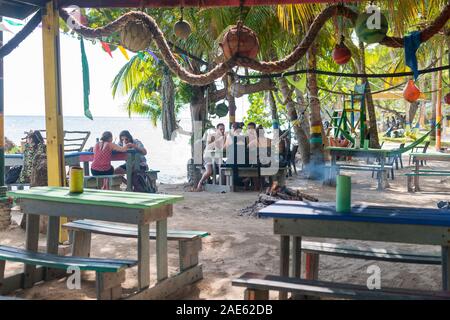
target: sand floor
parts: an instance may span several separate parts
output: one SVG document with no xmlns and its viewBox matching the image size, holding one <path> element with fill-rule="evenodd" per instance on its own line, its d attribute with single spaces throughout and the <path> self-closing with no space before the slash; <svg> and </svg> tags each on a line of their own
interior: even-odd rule
<svg viewBox="0 0 450 320">
<path fill-rule="evenodd" d="M 279 270 L 279 238 L 273 235 L 272 220 L 239 216 L 239 209 L 246 207 L 256 201 L 258 194 L 254 192 L 246 192 L 219 194 L 202 192 L 198 193 L 185 192 L 182 185 L 159 185 L 160 192 L 171 194 L 182 194 L 186 199 L 175 205 L 173 217 L 169 219 L 169 228 L 177 229 L 210 231 L 211 235 L 203 240 L 203 250 L 200 255 L 200 260 L 203 266 L 204 278 L 181 295 L 172 298 L 191 299 L 243 299 L 243 288 L 231 287 L 231 280 L 248 271 L 277 274 Z M 367 267 L 376 263 L 381 269 L 381 285 L 387 287 L 415 288 L 434 290 L 439 289 L 441 285 L 440 267 L 408 264 L 388 263 L 322 256 L 320 260 L 319 279 L 360 284 L 365 284 L 368 276 Z M 390 188 L 382 192 L 376 191 L 376 180 L 371 178 L 371 173 L 352 174 L 352 203 L 397 205 L 435 208 L 438 200 L 450 200 L 450 179 L 430 178 L 420 180 L 423 192 L 411 194 L 406 191 L 406 178 L 402 174 L 410 169 L 396 170 L 396 179 L 390 182 Z M 40 284 L 33 288 L 17 292 L 16 296 L 32 299 L 95 299 L 94 274 L 87 272 L 82 285 L 82 290 L 67 290 L 65 278 Z M 136 240 L 93 235 L 92 256 L 99 257 L 136 258 Z M 318 197 L 320 201 L 334 201 L 335 188 L 323 186 L 319 183 L 295 177 L 287 179 L 290 187 L 298 187 L 304 192 Z M 25 232 L 16 226 L 11 226 L 8 230 L 0 232 L 0 244 L 24 247 Z M 440 247 L 364 242 L 357 244 L 383 248 L 408 248 L 415 251 L 426 252 L 438 252 Z M 169 242 L 169 273 L 176 273 L 178 267 L 177 242 Z M 126 292 L 136 286 L 136 267 L 127 271 Z M 151 241 L 151 276 L 155 280 L 155 242 Z M 7 263 L 6 275 L 19 271 L 23 265 L 14 263 Z M 444 167 L 445 163 L 434 162 L 427 165 L 433 167 Z M 336 240 L 328 240 L 332 242 L 356 243 L 356 241 Z M 20 219 L 20 213 L 14 213 L 14 220 Z M 408 166 L 408 158 L 406 154 L 403 161 Z M 42 245 L 45 245 L 45 237 L 41 236 Z"/>
</svg>

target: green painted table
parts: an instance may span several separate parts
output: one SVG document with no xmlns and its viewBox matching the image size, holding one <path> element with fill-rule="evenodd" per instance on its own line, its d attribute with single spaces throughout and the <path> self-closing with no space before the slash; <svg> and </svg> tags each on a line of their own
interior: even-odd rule
<svg viewBox="0 0 450 320">
<path fill-rule="evenodd" d="M 336 168 L 337 157 L 349 156 L 353 158 L 363 158 L 365 159 L 370 158 L 374 158 L 378 160 L 380 165 L 381 172 L 378 176 L 378 190 L 384 190 L 383 186 L 388 185 L 386 173 L 384 169 L 386 159 L 394 156 L 398 153 L 393 150 L 381 149 L 348 148 L 338 147 L 326 147 L 325 150 L 329 151 L 332 158 L 331 163 L 332 168 Z"/>
<path fill-rule="evenodd" d="M 26 243 L 26 250 L 37 251 L 39 235 L 39 219 L 41 214 L 49 216 L 47 239 L 47 253 L 58 254 L 59 228 L 59 220 L 61 216 L 79 219 L 87 219 L 134 224 L 138 226 L 138 281 L 140 290 L 148 288 L 150 283 L 149 235 L 149 223 L 156 221 L 156 238 L 157 280 L 162 281 L 168 277 L 167 234 L 167 218 L 173 215 L 173 203 L 183 200 L 183 196 L 178 196 L 105 190 L 87 189 L 81 194 L 69 194 L 69 188 L 63 187 L 35 187 L 28 190 L 10 191 L 7 195 L 13 197 L 20 206 L 24 214 L 27 214 Z M 35 266 L 25 265 L 25 279 L 31 279 L 24 286 L 31 286 L 35 281 Z"/>
<path fill-rule="evenodd" d="M 422 161 L 439 161 L 450 162 L 450 154 L 448 153 L 441 153 L 435 152 L 437 153 L 412 153 L 410 154 L 413 160 L 413 163 L 415 163 L 415 167 L 413 172 L 415 173 L 414 180 L 414 185 L 415 191 L 420 191 L 419 178 L 419 172 L 420 168 L 419 163 Z"/>
</svg>

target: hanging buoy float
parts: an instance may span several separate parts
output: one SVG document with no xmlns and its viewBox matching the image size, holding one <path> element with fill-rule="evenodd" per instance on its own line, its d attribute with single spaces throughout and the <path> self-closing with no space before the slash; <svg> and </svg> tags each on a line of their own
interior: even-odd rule
<svg viewBox="0 0 450 320">
<path fill-rule="evenodd" d="M 420 98 L 421 92 L 419 88 L 416 85 L 413 80 L 409 80 L 407 84 L 404 89 L 403 93 L 404 99 L 411 103 L 415 102 Z"/>
<path fill-rule="evenodd" d="M 344 42 L 344 38 L 343 37 L 338 45 L 337 43 L 332 53 L 332 57 L 335 62 L 340 65 L 341 65 L 345 64 L 349 62 L 351 58 L 351 52 L 345 44 Z"/>
<path fill-rule="evenodd" d="M 182 39 L 187 39 L 188 37 L 191 33 L 191 27 L 189 23 L 185 21 L 181 18 L 174 26 L 174 32 L 176 36 Z"/>
<path fill-rule="evenodd" d="M 238 56 L 250 58 L 255 59 L 259 51 L 259 42 L 257 36 L 255 32 L 249 28 L 243 25 L 243 24 L 240 20 L 237 25 L 230 28 L 228 32 L 224 36 L 222 42 L 220 45 L 223 51 L 223 55 L 227 60 L 237 54 Z"/>
<path fill-rule="evenodd" d="M 363 13 L 359 14 L 355 24 L 355 31 L 359 39 L 364 42 L 368 44 L 379 43 L 385 38 L 388 31 L 388 22 L 385 16 L 381 12 L 379 13 L 380 19 L 380 23 L 379 28 L 374 25 L 377 13 L 374 14 L 370 13 Z"/>
<path fill-rule="evenodd" d="M 121 31 L 121 44 L 129 50 L 134 52 L 138 52 L 147 49 L 150 45 L 152 40 L 152 36 L 150 31 L 142 21 L 138 20 L 129 21 Z"/>
<path fill-rule="evenodd" d="M 447 94 L 444 98 L 444 101 L 445 103 L 450 105 L 450 92 L 448 93 Z"/>
</svg>

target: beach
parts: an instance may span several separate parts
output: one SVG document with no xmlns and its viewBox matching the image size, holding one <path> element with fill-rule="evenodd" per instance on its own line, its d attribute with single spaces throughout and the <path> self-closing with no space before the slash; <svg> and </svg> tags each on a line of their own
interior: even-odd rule
<svg viewBox="0 0 450 320">
<path fill-rule="evenodd" d="M 171 298 L 186 299 L 243 299 L 243 288 L 231 287 L 231 280 L 247 272 L 257 272 L 269 274 L 279 274 L 279 238 L 273 234 L 273 220 L 239 216 L 239 210 L 253 204 L 257 199 L 259 193 L 253 192 L 221 193 L 188 192 L 182 184 L 159 184 L 159 192 L 163 193 L 183 195 L 185 199 L 174 206 L 174 214 L 168 221 L 168 229 L 198 230 L 211 232 L 211 235 L 203 239 L 203 249 L 200 254 L 200 262 L 203 266 L 204 279 L 200 281 Z M 323 280 L 361 284 L 365 284 L 369 275 L 367 271 L 368 267 L 375 264 L 381 268 L 381 286 L 433 290 L 438 290 L 441 286 L 441 268 L 437 266 L 378 262 L 326 256 L 320 256 L 319 279 Z M 406 177 L 402 175 L 407 169 L 396 171 L 396 179 L 390 182 L 390 188 L 382 192 L 376 191 L 376 180 L 371 178 L 369 173 L 352 175 L 352 203 L 378 205 L 407 206 L 435 208 L 438 200 L 448 200 L 449 180 L 437 178 L 423 179 L 421 184 L 424 191 L 412 195 L 406 191 Z M 33 288 L 17 292 L 18 297 L 33 299 L 95 299 L 95 273 L 86 272 L 81 290 L 67 290 L 65 278 L 40 284 Z M 94 235 L 92 242 L 92 257 L 136 258 L 136 240 Z M 335 201 L 335 187 L 324 186 L 319 182 L 307 180 L 295 176 L 287 180 L 288 186 L 317 197 L 322 202 Z M 328 239 L 327 241 L 390 249 L 407 249 L 417 252 L 439 252 L 441 247 L 355 241 Z M 24 247 L 25 231 L 13 225 L 9 230 L 0 232 L 2 244 Z M 169 244 L 169 273 L 173 274 L 177 272 L 178 264 L 177 242 L 172 240 Z M 137 284 L 136 268 L 132 268 L 127 271 L 127 279 L 123 286 L 129 294 Z M 152 281 L 156 280 L 155 267 L 155 242 L 151 241 L 151 271 Z M 21 264 L 7 263 L 7 275 L 21 269 Z M 14 213 L 14 220 L 19 221 L 20 213 Z M 45 245 L 45 237 L 41 234 L 41 245 Z M 409 159 L 404 155 L 403 161 L 406 165 Z M 272 292 L 270 298 L 277 298 L 276 293 Z"/>
</svg>

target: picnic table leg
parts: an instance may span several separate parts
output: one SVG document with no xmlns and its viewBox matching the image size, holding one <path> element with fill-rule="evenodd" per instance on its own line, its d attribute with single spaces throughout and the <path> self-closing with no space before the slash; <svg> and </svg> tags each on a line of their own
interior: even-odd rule
<svg viewBox="0 0 450 320">
<path fill-rule="evenodd" d="M 126 164 L 127 185 L 126 191 L 132 191 L 132 182 L 133 164 L 133 154 L 129 153 L 128 154 Z"/>
<path fill-rule="evenodd" d="M 83 164 L 84 172 L 85 176 L 90 176 L 90 174 L 89 161 L 87 161 L 83 162 Z"/>
<path fill-rule="evenodd" d="M 380 157 L 380 170 L 381 170 L 378 175 L 378 190 L 382 190 L 386 187 L 387 189 L 388 185 L 387 176 L 385 169 L 385 157 L 384 155 Z"/>
<path fill-rule="evenodd" d="M 442 246 L 441 252 L 442 256 L 442 289 L 445 291 L 450 291 L 450 263 L 449 265 L 450 259 L 450 251 L 448 246 Z"/>
<path fill-rule="evenodd" d="M 144 289 L 149 287 L 150 283 L 150 256 L 149 241 L 150 243 L 149 236 L 149 223 L 145 223 L 138 225 L 138 285 L 140 290 Z"/>
<path fill-rule="evenodd" d="M 280 239 L 280 276 L 283 276 L 288 277 L 289 275 L 289 265 L 290 255 L 289 251 L 290 243 L 290 237 L 288 236 L 281 236 Z M 279 295 L 279 299 L 282 300 L 286 300 L 287 298 L 287 292 L 280 292 Z"/>
<path fill-rule="evenodd" d="M 25 249 L 31 251 L 36 252 L 38 251 L 39 231 L 39 224 L 40 216 L 32 214 L 27 214 L 26 219 L 26 240 Z M 35 277 L 36 266 L 32 265 L 25 265 L 24 272 L 24 279 L 23 288 L 30 288 L 34 285 Z"/>
<path fill-rule="evenodd" d="M 167 220 L 161 220 L 156 222 L 156 250 L 157 272 L 157 281 L 162 281 L 168 277 L 168 265 L 167 242 Z"/>
<path fill-rule="evenodd" d="M 60 217 L 56 216 L 50 216 L 48 220 L 47 233 L 47 237 L 46 252 L 52 254 L 58 254 L 59 237 L 60 223 Z M 61 270 L 46 268 L 45 276 L 45 280 L 49 280 L 55 278 L 59 272 L 61 275 Z"/>
<path fill-rule="evenodd" d="M 313 280 L 317 280 L 318 278 L 319 264 L 319 254 L 313 253 L 305 253 L 305 279 Z"/>
<path fill-rule="evenodd" d="M 414 188 L 416 192 L 420 191 L 419 182 L 419 162 L 416 158 L 415 161 L 415 168 L 414 173 L 415 171 L 414 180 Z M 413 161 L 414 163 L 414 158 Z"/>
<path fill-rule="evenodd" d="M 291 277 L 301 278 L 301 255 L 302 254 L 301 249 L 301 245 L 302 239 L 303 238 L 294 236 L 293 238 L 292 249 L 292 262 Z"/>
</svg>

